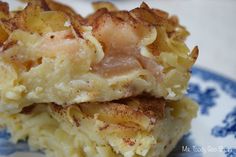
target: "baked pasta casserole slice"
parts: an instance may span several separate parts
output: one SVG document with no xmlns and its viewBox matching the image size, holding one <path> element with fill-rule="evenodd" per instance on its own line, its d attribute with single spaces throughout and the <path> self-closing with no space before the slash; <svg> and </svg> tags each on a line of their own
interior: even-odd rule
<svg viewBox="0 0 236 157">
<path fill-rule="evenodd" d="M 162 97 L 169 100 L 178 100 L 182 98 L 185 92 L 190 76 L 190 70 L 196 59 L 198 54 L 197 46 L 191 51 L 185 44 L 185 40 L 189 33 L 183 26 L 179 24 L 178 18 L 158 9 L 153 9 L 149 7 L 144 3 L 139 7 L 129 11 L 121 11 L 109 3 L 94 3 L 96 11 L 84 19 L 70 8 L 49 0 L 33 0 L 28 3 L 27 7 L 22 10 L 10 12 L 7 3 L 0 2 L 0 75 L 0 111 L 5 111 L 13 113 L 19 112 L 25 107 L 37 103 L 54 103 L 63 106 L 79 103 L 88 102 L 100 102 L 117 100 L 123 98 L 133 97 L 145 93 L 158 98 Z"/>
<path fill-rule="evenodd" d="M 184 98 L 177 101 L 167 101 L 162 99 L 142 97 L 136 97 L 112 102 L 96 103 L 88 103 L 75 104 L 64 108 L 55 104 L 36 104 L 32 106 L 24 108 L 21 113 L 11 114 L 0 114 L 0 124 L 6 127 L 12 135 L 12 141 L 16 142 L 20 140 L 27 140 L 32 150 L 43 150 L 48 157 L 165 157 L 174 148 L 178 140 L 189 130 L 191 121 L 196 115 L 197 105 L 188 98 Z"/>
</svg>

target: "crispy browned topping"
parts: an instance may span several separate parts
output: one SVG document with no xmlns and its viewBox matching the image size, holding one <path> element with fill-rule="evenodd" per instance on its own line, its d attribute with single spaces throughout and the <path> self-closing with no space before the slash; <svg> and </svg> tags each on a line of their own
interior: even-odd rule
<svg viewBox="0 0 236 157">
<path fill-rule="evenodd" d="M 165 100 L 163 99 L 157 99 L 150 97 L 139 97 L 139 99 L 141 106 L 140 104 L 141 109 L 144 113 L 146 115 L 149 117 L 157 117 L 157 119 L 163 119 L 164 117 L 165 104 Z"/>
<path fill-rule="evenodd" d="M 14 15 L 14 16 L 6 20 L 2 20 L 3 23 L 8 30 L 9 31 L 11 32 L 17 29 L 26 30 L 28 30 L 29 29 L 26 24 L 28 15 L 32 14 L 38 10 L 40 10 L 40 6 L 33 3 L 28 3 L 27 7 L 22 11 L 17 11 Z"/>
<path fill-rule="evenodd" d="M 144 97 L 139 97 L 127 99 L 124 99 L 112 102 L 90 103 L 83 103 L 69 106 L 64 108 L 59 106 L 55 104 L 51 106 L 52 113 L 57 114 L 67 120 L 67 116 L 71 114 L 66 112 L 73 111 L 73 113 L 69 119 L 73 120 L 75 125 L 78 127 L 80 126 L 81 117 L 94 118 L 98 119 L 104 122 L 106 124 L 98 129 L 101 131 L 111 127 L 109 124 L 116 124 L 120 128 L 127 128 L 135 130 L 139 128 L 147 129 L 149 125 L 150 126 L 155 125 L 156 121 L 164 118 L 165 101 L 163 99 L 159 99 L 151 97 L 146 97 L 142 96 Z"/>
<path fill-rule="evenodd" d="M 24 1 L 28 3 L 28 5 L 40 6 L 41 8 L 42 9 L 46 11 L 58 11 L 63 12 L 70 16 L 78 16 L 78 18 L 82 18 L 82 16 L 81 16 L 70 7 L 64 4 L 62 4 L 53 0 L 26 0 Z"/>
<path fill-rule="evenodd" d="M 1 2 L 0 0 L 0 11 L 4 13 L 5 15 L 9 15 L 9 7 L 8 3 L 4 2 Z M 1 15 L 0 18 L 2 18 Z"/>
<path fill-rule="evenodd" d="M 8 19 L 2 19 L 1 21 L 7 29 L 7 30 L 11 32 L 17 29 L 21 29 L 22 30 L 43 33 L 39 31 L 40 30 L 30 28 L 29 26 L 30 26 L 29 22 L 32 22 L 34 16 L 38 16 L 38 12 L 39 13 L 43 11 L 57 11 L 65 14 L 69 16 L 67 16 L 71 21 L 71 23 L 76 31 L 80 36 L 80 23 L 83 23 L 84 20 L 82 16 L 81 16 L 72 9 L 69 7 L 63 4 L 50 0 L 32 0 L 34 1 L 29 1 L 27 6 L 24 10 L 18 11 L 14 13 L 13 17 L 8 17 Z M 4 9 L 0 11 L 1 12 L 7 13 L 8 9 L 8 5 L 6 6 L 4 2 L 0 3 L 0 8 Z M 41 24 L 43 23 L 39 23 L 37 24 Z M 34 21 L 37 22 L 39 21 Z"/>
<path fill-rule="evenodd" d="M 140 21 L 149 23 L 149 24 L 162 26 L 166 24 L 167 22 L 167 17 L 162 15 L 160 15 L 159 10 L 154 11 L 149 8 L 137 8 L 132 10 L 131 11 L 131 15 L 132 13 L 133 17 Z"/>
<path fill-rule="evenodd" d="M 50 0 L 40 0 L 45 2 L 47 6 L 50 10 L 59 11 L 66 13 L 70 19 L 73 26 L 76 32 L 81 37 L 82 37 L 80 33 L 81 33 L 81 30 L 79 29 L 81 25 L 82 24 L 83 24 L 85 19 L 80 15 L 76 12 L 70 7 L 66 5 L 62 4 L 61 3 Z"/>
<path fill-rule="evenodd" d="M 199 51 L 198 46 L 195 46 L 190 55 L 193 59 L 195 63 L 196 59 L 197 60 L 199 53 Z"/>
<path fill-rule="evenodd" d="M 113 4 L 109 2 L 94 2 L 92 3 L 94 10 L 98 10 L 104 8 L 105 8 L 110 11 L 117 11 L 118 10 L 116 6 Z"/>
<path fill-rule="evenodd" d="M 3 44 L 7 39 L 9 35 L 9 33 L 6 28 L 3 24 L 2 20 L 3 21 L 6 21 L 4 20 L 8 19 L 9 15 L 10 15 L 9 11 L 9 7 L 7 3 L 3 2 L 0 1 L 0 46 L 4 45 Z"/>
</svg>

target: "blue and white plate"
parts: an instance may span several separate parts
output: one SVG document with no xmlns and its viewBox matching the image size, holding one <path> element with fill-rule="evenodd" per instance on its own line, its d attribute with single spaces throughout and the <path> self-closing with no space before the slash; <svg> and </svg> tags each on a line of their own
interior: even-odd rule
<svg viewBox="0 0 236 157">
<path fill-rule="evenodd" d="M 192 99 L 196 100 L 199 104 L 199 110 L 198 117 L 194 120 L 192 124 L 192 128 L 188 134 L 184 136 L 175 149 L 170 155 L 170 157 L 236 157 L 236 81 L 231 80 L 225 77 L 203 69 L 195 67 L 193 70 L 192 76 L 189 87 L 188 94 Z M 9 141 L 10 135 L 6 131 L 2 130 L 0 132 L 0 157 L 44 157 L 41 153 L 30 152 L 26 142 L 20 142 L 17 144 L 13 144 Z"/>
</svg>

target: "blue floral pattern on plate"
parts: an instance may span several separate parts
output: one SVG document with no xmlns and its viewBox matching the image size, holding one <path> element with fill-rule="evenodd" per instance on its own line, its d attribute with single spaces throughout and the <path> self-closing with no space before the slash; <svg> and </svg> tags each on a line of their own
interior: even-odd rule
<svg viewBox="0 0 236 157">
<path fill-rule="evenodd" d="M 192 83 L 190 83 L 189 86 L 188 92 L 188 96 L 192 98 L 193 100 L 197 101 L 200 106 L 200 110 L 201 114 L 208 115 L 209 113 L 209 109 L 216 105 L 215 99 L 219 97 L 219 95 L 216 90 L 217 89 L 211 88 L 207 88 L 206 90 L 202 91 L 200 85 Z"/>
<path fill-rule="evenodd" d="M 193 121 L 192 128 L 189 133 L 182 138 L 176 147 L 168 157 L 206 157 L 210 156 L 219 157 L 236 157 L 236 82 L 227 78 L 212 72 L 203 69 L 195 66 L 192 70 L 192 76 L 189 87 L 188 94 L 191 98 L 198 102 L 200 107 L 199 113 L 197 118 Z M 30 157 L 25 154 L 22 156 L 14 152 L 30 152 L 26 142 L 19 142 L 18 144 L 14 144 L 9 141 L 10 135 L 5 129 L 0 132 L 0 157 L 2 156 L 5 157 L 14 153 L 13 157 Z"/>
<path fill-rule="evenodd" d="M 236 148 L 230 148 L 232 149 L 225 148 L 224 150 L 226 157 L 236 157 Z"/>
<path fill-rule="evenodd" d="M 236 107 L 235 107 L 232 112 L 229 113 L 223 121 L 223 126 L 215 126 L 212 130 L 212 135 L 216 136 L 217 137 L 226 137 L 228 135 L 232 135 L 230 134 L 234 135 L 235 140 L 236 138 Z"/>
<path fill-rule="evenodd" d="M 13 143 L 9 141 L 10 137 L 10 134 L 4 129 L 0 131 L 0 155 L 10 155 L 17 152 L 25 152 L 29 151 L 29 146 L 28 148 L 27 142 L 23 141 L 21 141 L 16 144 Z"/>
</svg>

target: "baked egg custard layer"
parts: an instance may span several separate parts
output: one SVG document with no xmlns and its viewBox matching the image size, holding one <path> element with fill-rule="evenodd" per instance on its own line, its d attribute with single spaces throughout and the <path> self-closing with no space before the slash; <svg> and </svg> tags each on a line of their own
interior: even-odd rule
<svg viewBox="0 0 236 157">
<path fill-rule="evenodd" d="M 185 40 L 189 33 L 183 26 L 179 24 L 178 18 L 160 10 L 151 8 L 144 3 L 139 7 L 129 11 L 118 10 L 116 7 L 109 3 L 94 3 L 95 12 L 91 14 L 87 17 L 83 17 L 76 13 L 70 8 L 49 0 L 33 0 L 28 3 L 27 7 L 22 10 L 16 11 L 10 11 L 7 3 L 0 2 L 0 111 L 15 113 L 20 112 L 24 107 L 39 103 L 54 103 L 58 105 L 65 106 L 77 103 L 90 102 L 100 102 L 116 100 L 123 98 L 133 97 L 145 93 L 158 98 L 162 97 L 169 100 L 178 100 L 182 98 L 185 92 L 190 76 L 190 70 L 198 55 L 198 48 L 196 47 L 191 50 L 185 45 Z"/>
<path fill-rule="evenodd" d="M 15 143 L 20 140 L 27 140 L 32 150 L 42 150 L 49 157 L 165 157 L 174 148 L 178 140 L 189 130 L 191 121 L 196 115 L 197 109 L 197 105 L 188 98 L 183 98 L 177 101 L 166 101 L 162 99 L 142 97 L 136 97 L 112 102 L 96 103 L 85 104 L 87 103 L 75 104 L 64 108 L 54 104 L 36 104 L 32 106 L 24 108 L 21 113 L 11 114 L 0 114 L 0 124 L 8 129 L 12 136 L 11 140 Z"/>
</svg>

